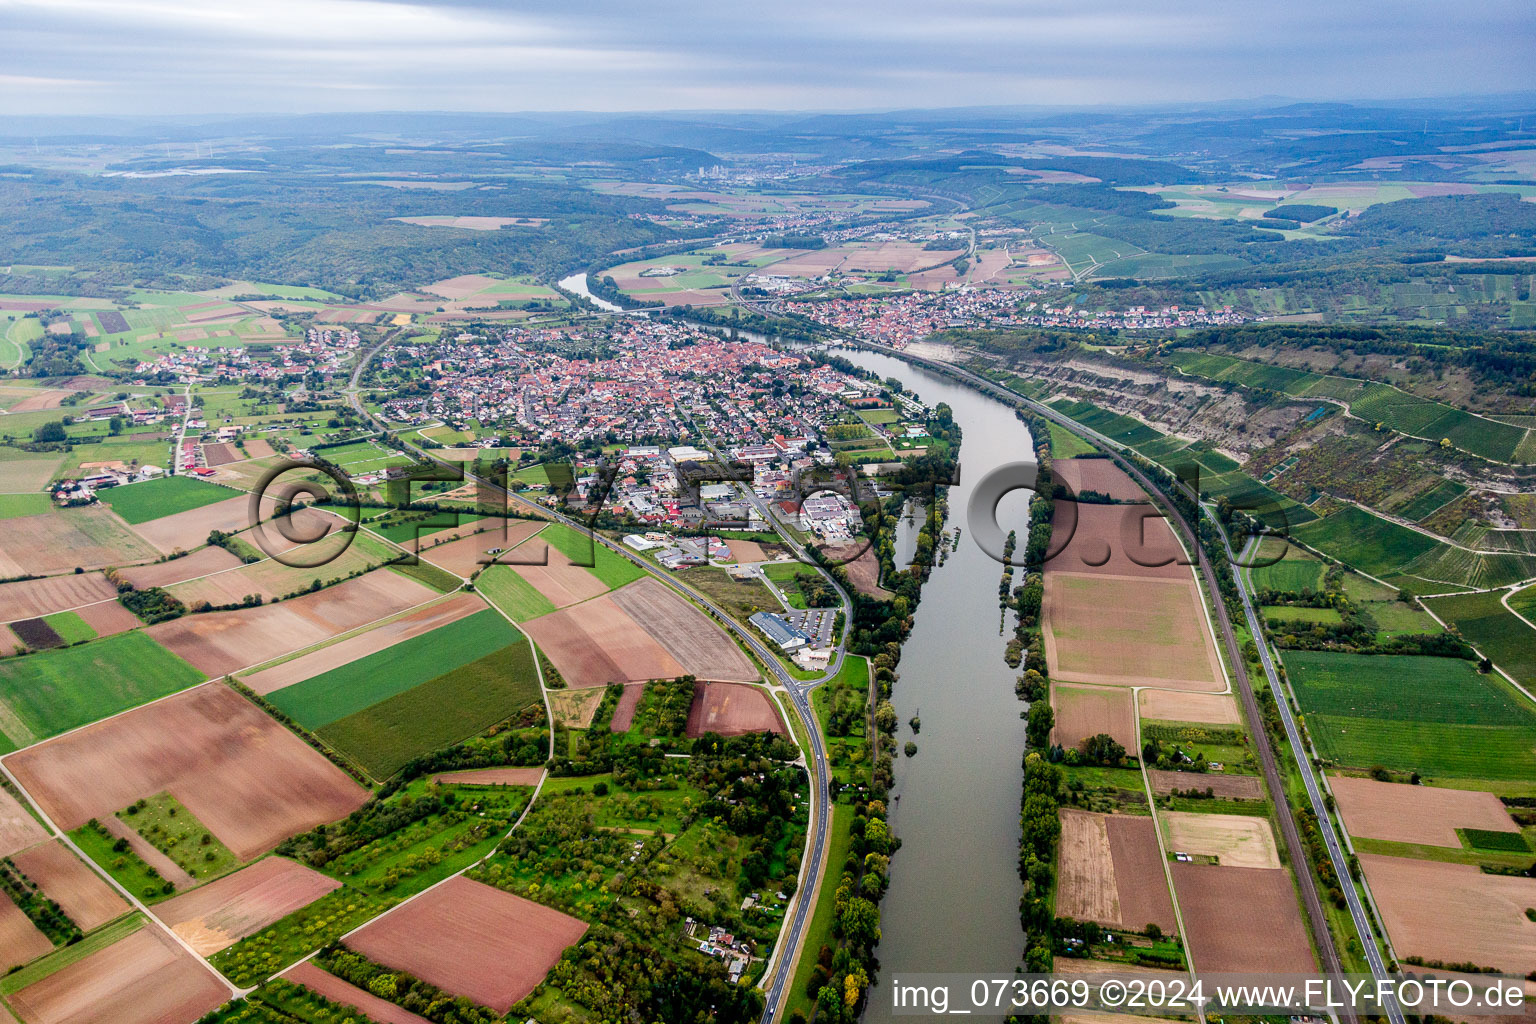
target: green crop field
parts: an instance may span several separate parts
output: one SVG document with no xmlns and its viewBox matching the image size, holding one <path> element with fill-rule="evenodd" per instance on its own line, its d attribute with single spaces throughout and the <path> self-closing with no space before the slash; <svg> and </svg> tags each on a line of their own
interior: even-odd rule
<svg viewBox="0 0 1536 1024">
<path fill-rule="evenodd" d="M 1457 828 L 1457 833 L 1465 841 L 1467 846 L 1473 849 L 1528 853 L 1531 847 L 1522 833 L 1468 828 Z"/>
<path fill-rule="evenodd" d="M 525 622 L 556 610 L 552 603 L 508 565 L 493 565 L 486 568 L 475 580 L 476 589 L 496 606 L 517 621 Z"/>
<path fill-rule="evenodd" d="M 174 476 L 100 490 L 98 496 L 129 524 L 136 524 L 241 496 L 241 492 L 228 488 L 183 476 Z"/>
<path fill-rule="evenodd" d="M 1348 506 L 1322 519 L 1299 526 L 1293 532 L 1297 539 L 1368 574 L 1380 577 L 1443 545 L 1429 537 L 1371 514 L 1354 506 Z"/>
<path fill-rule="evenodd" d="M 1377 766 L 1447 778 L 1488 779 L 1529 779 L 1536 776 L 1536 715 L 1495 681 L 1478 673 L 1473 663 L 1459 659 L 1410 656 L 1380 656 L 1290 651 L 1283 658 L 1320 755 L 1346 766 L 1365 768 Z"/>
<path fill-rule="evenodd" d="M 1456 626 L 1464 638 L 1511 676 L 1528 687 L 1536 686 L 1536 630 L 1509 611 L 1501 602 L 1501 592 L 1485 592 L 1423 600 L 1424 604 L 1442 619 Z"/>
<path fill-rule="evenodd" d="M 0 719 L 4 733 L 18 746 L 72 729 L 194 685 L 205 676 L 142 632 L 132 631 L 85 644 L 0 661 L 0 703 L 9 713 Z M 13 735 L 13 731 L 30 732 L 31 736 Z"/>
<path fill-rule="evenodd" d="M 396 644 L 319 675 L 271 693 L 266 699 L 307 729 L 316 730 L 418 686 L 446 672 L 450 672 L 522 639 L 522 634 L 495 611 L 486 609 L 421 635 Z"/>
<path fill-rule="evenodd" d="M 1063 459 L 1096 452 L 1096 447 L 1061 425 L 1051 421 L 1049 427 L 1052 445 L 1052 454 L 1054 458 Z"/>
<path fill-rule="evenodd" d="M 66 645 L 73 644 L 95 639 L 98 635 L 95 629 L 88 624 L 74 611 L 63 611 L 45 617 L 44 622 L 61 637 Z"/>
<path fill-rule="evenodd" d="M 1091 403 L 1058 398 L 1049 405 L 1094 431 L 1122 444 L 1132 446 L 1143 445 L 1164 437 L 1161 433 L 1133 418 L 1105 410 Z"/>
<path fill-rule="evenodd" d="M 47 513 L 52 509 L 52 501 L 48 494 L 41 492 L 33 493 L 0 493 L 0 520 Z"/>
<path fill-rule="evenodd" d="M 1527 619 L 1536 620 L 1536 583 L 1515 592 L 1509 597 L 1509 606 Z"/>
<path fill-rule="evenodd" d="M 1263 606 L 1262 611 L 1263 618 L 1281 620 L 1282 622 L 1339 624 L 1343 621 L 1340 612 L 1332 608 L 1323 608 L 1280 606 Z"/>
<path fill-rule="evenodd" d="M 530 643 L 519 642 L 441 675 L 322 728 L 317 735 L 359 763 L 373 778 L 384 780 L 414 758 L 463 740 L 515 715 L 541 697 Z"/>
<path fill-rule="evenodd" d="M 1279 537 L 1266 537 L 1261 541 L 1258 551 L 1249 557 L 1252 562 L 1264 562 L 1281 554 L 1280 560 L 1268 565 L 1259 565 L 1249 571 L 1255 588 L 1299 593 L 1304 590 L 1318 590 L 1321 586 L 1326 565 L 1303 550 L 1287 544 Z"/>
<path fill-rule="evenodd" d="M 612 590 L 646 576 L 645 570 L 631 562 L 625 557 L 564 524 L 555 523 L 545 528 L 536 536 L 559 550 L 577 564 L 595 563 L 586 567 Z"/>
<path fill-rule="evenodd" d="M 395 543 L 406 544 L 419 536 L 426 537 L 444 530 L 455 529 L 472 521 L 473 517 L 455 512 L 443 512 L 417 511 L 405 512 L 393 511 L 363 524 L 365 528 Z"/>
</svg>

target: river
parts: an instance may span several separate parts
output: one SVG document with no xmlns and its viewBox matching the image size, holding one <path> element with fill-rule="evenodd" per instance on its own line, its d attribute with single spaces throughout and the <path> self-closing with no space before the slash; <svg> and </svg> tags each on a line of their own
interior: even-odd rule
<svg viewBox="0 0 1536 1024">
<path fill-rule="evenodd" d="M 838 350 L 838 354 L 883 377 L 896 377 L 930 406 L 947 402 L 963 431 L 961 484 L 950 489 L 948 529 L 964 529 L 958 548 L 926 583 L 912 633 L 904 645 L 893 701 L 899 717 L 898 747 L 913 739 L 919 748 L 915 758 L 899 757 L 891 818 L 902 845 L 892 862 L 890 887 L 881 906 L 880 983 L 871 991 L 865 1022 L 898 1022 L 888 1007 L 890 980 L 911 972 L 983 972 L 1009 976 L 1021 962 L 1025 944 L 1018 909 L 1022 888 L 1017 872 L 1024 722 L 1018 716 L 1025 706 L 1013 693 L 1017 673 L 1005 666 L 997 588 L 1003 567 L 980 551 L 964 518 L 971 487 L 995 467 L 1033 457 L 1029 431 L 1006 405 L 941 376 L 889 356 L 858 350 Z M 1023 537 L 1027 530 L 1027 491 L 1006 496 L 999 509 L 999 523 Z M 914 735 L 907 722 L 920 711 L 920 732 Z"/>
<path fill-rule="evenodd" d="M 558 283 L 561 288 L 582 296 L 588 299 L 601 310 L 608 312 L 625 312 L 624 308 L 593 294 L 588 289 L 586 272 L 582 271 L 561 279 Z"/>
</svg>

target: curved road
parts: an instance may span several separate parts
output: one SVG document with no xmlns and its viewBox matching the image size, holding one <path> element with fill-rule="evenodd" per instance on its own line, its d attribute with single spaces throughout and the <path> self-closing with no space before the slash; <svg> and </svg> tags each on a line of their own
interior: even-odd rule
<svg viewBox="0 0 1536 1024">
<path fill-rule="evenodd" d="M 501 486 L 464 470 L 464 479 L 529 508 L 543 518 L 551 519 L 583 532 L 702 607 L 739 637 L 774 674 L 789 696 L 809 742 L 807 763 L 812 777 L 812 814 L 799 887 L 770 963 L 771 973 L 762 980 L 766 998 L 762 1022 L 771 1024 L 794 973 L 796 951 L 810 919 L 828 845 L 831 818 L 828 782 L 830 775 L 823 741 L 810 701 L 810 691 L 838 675 L 843 660 L 852 611 L 849 595 L 829 576 L 825 577 L 837 590 L 843 605 L 845 627 L 827 672 L 815 680 L 795 680 L 763 642 L 702 593 L 652 565 L 628 549 L 589 529 L 574 518 L 537 504 Z M 348 397 L 355 410 L 385 432 L 388 426 L 363 407 L 358 384 L 371 359 L 392 344 L 399 331 L 392 331 L 360 357 L 351 377 Z M 746 490 L 754 503 L 802 561 L 821 571 L 805 555 L 802 546 L 775 521 L 750 485 Z M 427 450 L 402 440 L 417 456 L 453 470 L 463 470 L 463 464 L 441 461 Z M 715 452 L 713 442 L 706 438 L 706 444 Z"/>
</svg>

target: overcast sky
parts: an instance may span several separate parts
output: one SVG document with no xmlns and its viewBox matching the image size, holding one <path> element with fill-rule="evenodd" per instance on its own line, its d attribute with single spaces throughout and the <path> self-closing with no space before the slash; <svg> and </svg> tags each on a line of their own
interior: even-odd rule
<svg viewBox="0 0 1536 1024">
<path fill-rule="evenodd" d="M 858 109 L 1006 104 L 1139 103 L 1283 96 L 1311 99 L 1396 98 L 1536 89 L 1536 4 L 1529 0 L 1178 0 L 880 0 L 658 0 L 399 2 L 388 0 L 0 0 L 0 114 L 118 114 L 404 110 Z"/>
</svg>

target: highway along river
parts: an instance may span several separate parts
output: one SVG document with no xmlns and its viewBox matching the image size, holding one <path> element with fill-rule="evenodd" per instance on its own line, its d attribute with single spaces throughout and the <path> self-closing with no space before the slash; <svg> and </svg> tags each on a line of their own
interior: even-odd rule
<svg viewBox="0 0 1536 1024">
<path fill-rule="evenodd" d="M 1030 432 L 1003 403 L 892 357 L 860 350 L 838 350 L 838 354 L 884 377 L 896 377 L 930 406 L 948 403 L 963 431 L 961 485 L 950 488 L 948 529 L 963 528 L 958 549 L 934 572 L 924 588 L 913 631 L 904 647 L 893 699 L 900 723 L 897 746 L 914 739 L 919 749 L 912 759 L 898 754 L 892 820 L 903 846 L 893 859 L 890 888 L 882 904 L 882 938 L 877 951 L 881 983 L 871 991 L 866 1022 L 907 1021 L 893 1016 L 888 1005 L 891 979 L 913 972 L 994 972 L 1005 978 L 1020 964 L 1024 948 L 1018 908 L 1022 887 L 1017 873 L 1024 723 L 1018 715 L 1026 707 L 1013 694 L 1016 675 L 1002 660 L 1007 637 L 1000 634 L 998 584 L 1003 567 L 979 550 L 964 519 L 971 488 L 996 466 L 1032 457 Z M 1021 544 L 1027 529 L 1027 491 L 1006 496 L 998 511 L 1001 526 L 1018 530 Z M 920 710 L 920 732 L 914 735 L 908 723 Z"/>
</svg>

